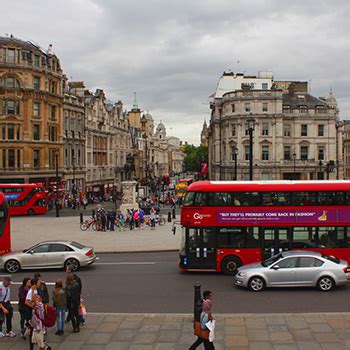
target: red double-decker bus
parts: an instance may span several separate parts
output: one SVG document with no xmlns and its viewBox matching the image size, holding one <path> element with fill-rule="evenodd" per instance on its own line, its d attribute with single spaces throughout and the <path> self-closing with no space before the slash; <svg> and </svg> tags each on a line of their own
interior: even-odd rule
<svg viewBox="0 0 350 350">
<path fill-rule="evenodd" d="M 10 217 L 7 202 L 4 195 L 0 192 L 0 255 L 2 255 L 11 251 L 11 247 L 10 226 Z"/>
<path fill-rule="evenodd" d="M 0 190 L 4 195 L 8 203 L 10 216 L 21 215 L 46 214 L 47 210 L 46 201 L 46 194 L 44 188 L 41 184 L 0 184 Z"/>
<path fill-rule="evenodd" d="M 231 274 L 241 265 L 260 261 L 282 251 L 293 249 L 308 249 L 347 260 L 350 264 L 350 181 L 310 181 L 222 182 L 210 181 L 212 182 L 196 182 L 189 186 L 181 211 L 181 224 L 183 228 L 183 242 L 180 251 L 180 267 L 185 270 L 206 271 L 215 271 Z"/>
</svg>

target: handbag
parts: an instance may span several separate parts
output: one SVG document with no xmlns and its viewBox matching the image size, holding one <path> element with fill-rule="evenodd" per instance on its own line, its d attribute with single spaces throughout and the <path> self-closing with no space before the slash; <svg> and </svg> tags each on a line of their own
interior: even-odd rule
<svg viewBox="0 0 350 350">
<path fill-rule="evenodd" d="M 203 330 L 201 326 L 201 323 L 197 321 L 194 321 L 194 335 L 205 340 L 209 340 L 209 330 L 207 329 Z"/>
</svg>

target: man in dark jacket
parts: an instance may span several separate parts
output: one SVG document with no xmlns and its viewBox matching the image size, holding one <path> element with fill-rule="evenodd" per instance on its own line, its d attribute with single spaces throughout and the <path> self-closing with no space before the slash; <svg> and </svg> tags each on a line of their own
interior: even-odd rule
<svg viewBox="0 0 350 350">
<path fill-rule="evenodd" d="M 73 332 L 76 333 L 80 331 L 79 309 L 80 303 L 80 289 L 78 284 L 74 279 L 72 274 L 68 274 L 66 278 L 66 285 L 65 289 L 67 297 L 67 306 L 69 314 L 69 317 L 72 323 L 73 328 Z"/>
<path fill-rule="evenodd" d="M 67 265 L 66 269 L 66 273 L 67 275 L 72 274 L 74 281 L 76 281 L 78 285 L 79 289 L 79 293 L 81 296 L 82 292 L 82 282 L 79 276 L 75 273 L 74 273 L 71 265 Z M 84 325 L 85 324 L 85 320 L 82 315 L 79 315 L 80 324 Z M 71 321 L 70 320 L 70 315 L 68 314 L 66 321 L 67 322 Z"/>
<path fill-rule="evenodd" d="M 42 299 L 42 303 L 44 304 L 48 304 L 49 302 L 49 294 L 48 289 L 45 282 L 43 281 L 40 273 L 35 273 L 34 275 L 34 279 L 39 279 L 40 281 L 40 285 L 37 290 L 39 295 L 40 295 Z"/>
</svg>

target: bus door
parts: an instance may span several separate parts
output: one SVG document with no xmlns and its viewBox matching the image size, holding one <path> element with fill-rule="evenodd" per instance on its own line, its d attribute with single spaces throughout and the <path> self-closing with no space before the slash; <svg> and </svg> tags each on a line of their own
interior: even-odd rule
<svg viewBox="0 0 350 350">
<path fill-rule="evenodd" d="M 186 246 L 188 261 L 188 265 L 187 265 L 189 269 L 199 269 L 212 270 L 216 271 L 216 237 L 215 232 L 209 229 L 197 228 L 187 228 L 186 237 Z"/>
<path fill-rule="evenodd" d="M 284 227 L 261 227 L 262 243 L 262 251 L 263 259 L 266 259 L 283 251 L 290 250 L 290 241 L 288 232 L 288 228 Z"/>
</svg>

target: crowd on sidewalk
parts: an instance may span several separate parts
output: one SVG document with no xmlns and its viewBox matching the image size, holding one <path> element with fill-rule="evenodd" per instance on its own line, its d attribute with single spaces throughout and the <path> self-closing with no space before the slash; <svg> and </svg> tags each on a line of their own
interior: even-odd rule
<svg viewBox="0 0 350 350">
<path fill-rule="evenodd" d="M 18 310 L 20 314 L 20 335 L 24 340 L 29 339 L 29 348 L 34 349 L 35 344 L 40 350 L 51 349 L 45 342 L 45 336 L 47 333 L 47 328 L 56 325 L 57 328 L 56 335 L 64 335 L 64 322 L 72 322 L 73 332 L 80 332 L 80 326 L 85 323 L 84 316 L 86 312 L 81 296 L 82 290 L 82 282 L 78 275 L 72 272 L 72 266 L 66 266 L 65 286 L 62 279 L 57 280 L 52 295 L 51 304 L 47 285 L 43 280 L 40 273 L 35 273 L 33 280 L 29 277 L 24 278 L 23 282 L 18 291 Z M 4 277 L 2 283 L 0 283 L 0 338 L 7 337 L 13 338 L 17 335 L 13 330 L 12 320 L 13 314 L 13 308 L 11 304 L 11 277 Z M 3 323 L 6 322 L 6 332 L 3 332 Z"/>
</svg>

